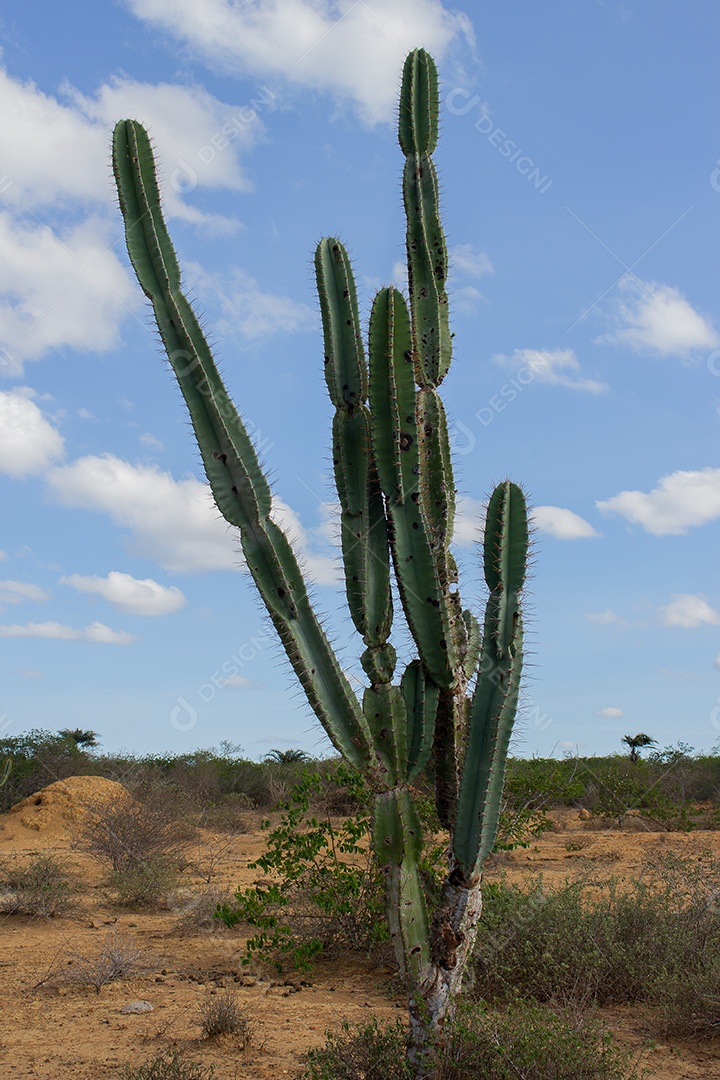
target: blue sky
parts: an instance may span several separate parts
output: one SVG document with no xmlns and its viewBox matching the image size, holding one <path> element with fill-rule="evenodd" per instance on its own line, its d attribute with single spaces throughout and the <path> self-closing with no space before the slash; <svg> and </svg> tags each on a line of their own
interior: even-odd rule
<svg viewBox="0 0 720 1080">
<path fill-rule="evenodd" d="M 290 745 L 323 754 L 329 746 L 304 702 L 239 562 L 237 542 L 212 506 L 183 407 L 127 261 L 108 158 L 114 121 L 132 115 L 149 127 L 157 150 L 168 218 L 189 291 L 199 307 L 232 395 L 253 432 L 274 483 L 277 515 L 295 540 L 346 668 L 359 681 L 358 649 L 344 605 L 337 555 L 320 325 L 310 260 L 321 235 L 340 235 L 352 253 L 365 315 L 377 286 L 403 282 L 404 230 L 394 112 L 402 60 L 410 48 L 423 45 L 436 57 L 441 73 L 441 140 L 437 155 L 452 273 L 449 287 L 456 356 L 443 390 L 451 421 L 460 509 L 457 533 L 465 602 L 483 600 L 475 545 L 488 492 L 506 474 L 524 484 L 535 512 L 534 560 L 528 598 L 531 655 L 514 751 L 523 754 L 615 752 L 626 732 L 710 750 L 720 737 L 720 269 L 720 94 L 716 57 L 720 13 L 711 1 L 684 6 L 662 0 L 560 0 L 553 4 L 442 3 L 438 0 L 258 0 L 135 0 L 57 4 L 5 0 L 0 30 L 0 725 L 8 736 L 31 728 L 93 727 L 106 749 L 185 751 L 230 740 L 252 757 Z"/>
</svg>

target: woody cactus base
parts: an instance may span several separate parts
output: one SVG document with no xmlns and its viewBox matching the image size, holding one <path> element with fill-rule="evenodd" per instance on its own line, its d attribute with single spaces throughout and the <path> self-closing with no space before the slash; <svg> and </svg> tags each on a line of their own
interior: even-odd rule
<svg viewBox="0 0 720 1080">
<path fill-rule="evenodd" d="M 323 239 L 316 250 L 315 265 L 324 334 L 324 369 L 334 414 L 332 437 L 334 471 L 341 508 L 341 537 L 347 601 L 354 625 L 364 644 L 361 662 L 369 683 L 358 701 L 313 610 L 292 546 L 271 516 L 272 494 L 244 425 L 229 400 L 196 317 L 182 291 L 180 269 L 163 219 L 152 151 L 146 130 L 134 120 L 119 121 L 114 132 L 113 160 L 129 254 L 141 286 L 152 304 L 160 333 L 187 405 L 215 501 L 228 522 L 238 529 L 247 566 L 311 706 L 338 752 L 364 775 L 375 795 L 373 845 L 386 882 L 387 910 L 397 956 L 408 990 L 413 1061 L 422 1077 L 428 1036 L 438 1033 L 460 987 L 481 909 L 480 872 L 496 836 L 508 744 L 515 717 L 523 658 L 520 596 L 526 573 L 528 538 L 527 511 L 522 489 L 507 480 L 494 489 L 487 510 L 483 560 L 489 595 L 483 625 L 462 605 L 451 544 L 455 514 L 455 489 L 445 411 L 438 389 L 450 366 L 452 348 L 446 291 L 447 251 L 439 214 L 437 177 L 432 155 L 437 142 L 439 109 L 436 66 L 424 49 L 406 57 L 399 108 L 399 143 L 405 157 L 403 192 L 406 217 L 409 301 L 393 286 L 379 291 L 371 309 L 366 362 L 354 280 L 346 251 L 338 239 Z M 433 759 L 438 815 L 450 834 L 447 875 L 438 909 L 428 912 L 418 865 L 423 842 L 412 785 Z M 390 639 L 393 616 L 391 573 L 395 576 L 403 612 L 419 654 L 395 680 L 396 654 Z"/>
</svg>

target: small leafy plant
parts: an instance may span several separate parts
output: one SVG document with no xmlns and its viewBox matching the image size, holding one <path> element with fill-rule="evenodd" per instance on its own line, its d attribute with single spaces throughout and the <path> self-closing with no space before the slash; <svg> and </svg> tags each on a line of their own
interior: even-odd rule
<svg viewBox="0 0 720 1080">
<path fill-rule="evenodd" d="M 307 970 L 318 953 L 347 949 L 369 951 L 389 939 L 380 872 L 373 863 L 369 840 L 371 825 L 370 806 L 372 796 L 358 773 L 340 764 L 335 779 L 360 805 L 356 814 L 334 825 L 329 815 L 320 818 L 311 808 L 324 789 L 318 773 L 306 772 L 294 786 L 287 800 L 280 804 L 280 821 L 268 834 L 266 852 L 249 866 L 264 871 L 269 883 L 238 890 L 233 904 L 218 905 L 217 914 L 229 927 L 242 921 L 258 931 L 247 941 L 245 963 L 254 958 L 274 963 L 279 970 L 288 959 L 296 968 Z"/>
</svg>

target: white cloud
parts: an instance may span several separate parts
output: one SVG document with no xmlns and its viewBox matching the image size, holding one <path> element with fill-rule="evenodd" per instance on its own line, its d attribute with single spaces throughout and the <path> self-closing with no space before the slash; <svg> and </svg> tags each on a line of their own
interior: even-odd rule
<svg viewBox="0 0 720 1080">
<path fill-rule="evenodd" d="M 453 309 L 467 315 L 471 315 L 475 313 L 481 303 L 486 302 L 486 299 L 483 293 L 475 287 L 470 285 L 452 288 L 452 303 Z"/>
<path fill-rule="evenodd" d="M 398 260 L 393 263 L 390 278 L 391 282 L 395 287 L 406 295 L 408 291 L 408 267 L 405 261 Z M 373 282 L 372 286 L 373 292 L 381 287 L 381 283 Z"/>
<path fill-rule="evenodd" d="M 48 477 L 49 488 L 57 500 L 67 506 L 104 511 L 118 526 L 130 530 L 132 551 L 152 559 L 169 572 L 245 569 L 238 532 L 227 525 L 214 504 L 208 485 L 192 477 L 179 481 L 152 465 L 134 465 L 111 455 L 83 457 L 70 465 L 51 470 Z M 335 584 L 339 577 L 336 558 L 315 552 L 316 541 L 323 530 L 306 530 L 295 511 L 281 500 L 273 499 L 273 516 L 286 530 L 303 565 L 314 579 L 325 584 Z"/>
<path fill-rule="evenodd" d="M 714 663 L 714 667 L 719 670 L 720 670 L 720 653 L 718 653 L 718 654 L 715 658 Z"/>
<path fill-rule="evenodd" d="M 595 712 L 596 716 L 609 719 L 624 717 L 624 711 L 615 707 L 607 707 Z"/>
<path fill-rule="evenodd" d="M 0 344 L 5 350 L 5 365 L 11 374 L 21 374 L 23 361 L 37 359 L 52 349 L 65 346 L 86 351 L 99 352 L 116 346 L 120 340 L 119 326 L 128 313 L 140 309 L 141 299 L 113 248 L 112 228 L 96 217 L 73 227 L 56 230 L 13 220 L 9 213 L 0 213 L 0 249 L 4 253 L 0 265 Z"/>
<path fill-rule="evenodd" d="M 668 627 L 694 628 L 703 625 L 720 625 L 720 612 L 714 610 L 703 596 L 690 594 L 676 594 L 670 604 L 661 608 L 662 620 L 664 625 Z"/>
<path fill-rule="evenodd" d="M 236 268 L 229 273 L 209 273 L 193 262 L 188 268 L 188 278 L 192 290 L 211 303 L 219 306 L 221 317 L 213 322 L 213 330 L 216 335 L 253 341 L 281 332 L 289 333 L 316 330 L 318 326 L 318 317 L 316 311 L 308 305 L 277 294 L 263 292 L 256 280 L 244 270 Z"/>
<path fill-rule="evenodd" d="M 102 351 L 119 345 L 119 326 L 127 315 L 141 310 L 141 296 L 119 256 L 121 231 L 110 170 L 110 136 L 117 118 L 133 115 L 147 125 L 156 148 L 166 213 L 225 235 L 240 223 L 198 209 L 184 197 L 197 186 L 245 191 L 251 187 L 241 164 L 241 155 L 258 140 L 263 130 L 259 109 L 222 103 L 200 86 L 152 85 L 117 76 L 88 96 L 65 84 L 56 97 L 42 92 L 34 83 L 16 80 L 0 67 L 0 160 L 5 181 L 0 226 L 0 368 L 13 376 L 22 373 L 22 364 L 57 348 Z M 69 209 L 75 218 L 71 224 L 60 216 Z M 272 94 L 268 94 L 262 107 L 273 107 Z"/>
<path fill-rule="evenodd" d="M 124 632 L 116 631 L 99 622 L 94 622 L 87 627 L 80 630 L 55 622 L 29 623 L 24 626 L 16 625 L 0 625 L 0 637 L 11 638 L 39 638 L 70 641 L 84 641 L 97 643 L 122 645 L 131 643 L 134 639 L 132 635 Z"/>
<path fill-rule="evenodd" d="M 44 472 L 53 461 L 64 456 L 64 440 L 57 430 L 44 418 L 39 408 L 31 399 L 33 392 L 28 388 L 19 388 L 8 392 L 0 391 L 0 472 L 16 478 Z"/>
<path fill-rule="evenodd" d="M 77 574 L 61 577 L 60 582 L 72 587 L 81 592 L 97 594 L 122 610 L 134 614 L 146 616 L 160 616 L 177 611 L 186 604 L 186 599 L 181 590 L 174 586 L 164 587 L 152 579 L 137 579 L 127 574 L 112 570 L 105 578 L 97 576 L 88 576 Z"/>
<path fill-rule="evenodd" d="M 2 196 L 4 204 L 40 206 L 59 203 L 68 199 L 111 201 L 111 190 L 108 180 L 108 129 L 99 123 L 90 122 L 75 109 L 62 104 L 55 98 L 40 91 L 34 83 L 15 80 L 0 67 L 0 158 L 3 172 L 12 183 Z"/>
<path fill-rule="evenodd" d="M 573 349 L 542 350 L 538 349 L 523 348 L 514 350 L 511 355 L 497 354 L 492 358 L 494 363 L 517 372 L 524 370 L 526 384 L 534 381 L 563 386 L 571 389 L 595 393 L 600 393 L 606 390 L 606 384 L 580 375 L 581 368 Z"/>
<path fill-rule="evenodd" d="M 611 624 L 624 625 L 626 621 L 607 608 L 604 612 L 598 612 L 586 613 L 585 618 L 591 622 L 602 625 L 609 625 Z"/>
<path fill-rule="evenodd" d="M 64 85 L 58 98 L 45 94 L 32 82 L 19 82 L 0 67 L 0 159 L 10 183 L 3 196 L 5 205 L 40 208 L 77 200 L 115 206 L 114 186 L 108 175 L 110 134 L 118 118 L 133 117 L 144 123 L 150 131 L 168 183 L 165 191 L 167 211 L 185 216 L 192 212 L 181 204 L 181 193 L 198 185 L 246 190 L 250 187 L 239 162 L 239 152 L 253 145 L 262 129 L 257 111 L 222 103 L 200 86 L 143 83 L 119 76 L 99 88 L 95 95 L 84 95 L 68 84 Z M 217 146 L 210 142 L 217 135 Z"/>
<path fill-rule="evenodd" d="M 599 534 L 590 523 L 575 513 L 567 509 L 554 506 L 537 506 L 530 513 L 531 520 L 539 530 L 561 540 L 573 540 L 583 538 L 597 537 Z"/>
<path fill-rule="evenodd" d="M 26 602 L 47 602 L 50 598 L 50 594 L 37 585 L 11 580 L 0 581 L 0 604 L 20 604 Z"/>
<path fill-rule="evenodd" d="M 453 536 L 453 540 L 461 547 L 470 547 L 482 541 L 483 537 L 486 515 L 486 503 L 467 496 L 458 496 L 456 502 L 456 515 Z"/>
<path fill-rule="evenodd" d="M 707 318 L 696 311 L 677 288 L 654 282 L 643 282 L 628 274 L 619 285 L 628 298 L 620 301 L 614 319 L 617 329 L 597 340 L 602 342 L 627 345 L 635 352 L 652 352 L 663 355 L 686 356 L 696 349 L 716 347 L 720 342 L 720 336 Z"/>
<path fill-rule="evenodd" d="M 720 516 L 720 468 L 708 467 L 697 471 L 678 471 L 660 479 L 656 487 L 648 493 L 627 490 L 607 500 L 595 502 L 597 507 L 602 513 L 617 513 L 655 535 L 684 535 L 690 527 L 704 525 Z"/>
<path fill-rule="evenodd" d="M 150 447 L 152 449 L 161 450 L 165 450 L 164 443 L 151 433 L 144 433 L 139 436 L 139 442 L 146 446 Z"/>
<path fill-rule="evenodd" d="M 367 124 L 387 120 L 394 116 L 398 87 L 398 74 L 408 50 L 419 45 L 428 49 L 438 61 L 458 36 L 473 40 L 468 16 L 447 10 L 440 0 L 386 0 L 380 5 L 374 0 L 270 0 L 241 4 L 228 0 L 140 0 L 127 0 L 132 13 L 182 40 L 213 69 L 230 73 L 285 80 L 314 90 L 329 91 L 342 100 L 354 101 Z"/>
<path fill-rule="evenodd" d="M 52 493 L 63 505 L 105 511 L 119 527 L 130 529 L 132 536 L 132 548 L 137 554 L 154 559 L 163 568 L 172 572 L 239 569 L 239 543 L 215 508 L 208 486 L 193 478 L 176 481 L 170 474 L 152 466 L 134 465 L 111 455 L 84 457 L 67 466 L 51 470 L 48 480 Z"/>
<path fill-rule="evenodd" d="M 6 603 L 21 603 L 26 600 L 34 602 L 42 602 L 47 600 L 51 597 L 46 591 L 36 585 L 10 580 L 0 581 L 0 604 Z"/>
<path fill-rule="evenodd" d="M 317 539 L 325 540 L 328 527 L 325 519 L 317 529 L 308 530 L 304 527 L 297 513 L 282 500 L 274 495 L 272 509 L 272 518 L 285 532 L 299 558 L 302 568 L 314 583 L 325 585 L 335 585 L 343 581 L 341 566 L 337 554 L 327 555 L 314 550 Z"/>
<path fill-rule="evenodd" d="M 494 273 L 494 268 L 488 255 L 470 243 L 455 246 L 449 253 L 449 258 L 451 271 L 465 274 L 470 276 L 477 277 Z"/>
<path fill-rule="evenodd" d="M 238 688 L 242 688 L 242 689 L 255 687 L 257 684 L 251 680 L 239 675 L 237 676 L 232 676 L 223 681 L 222 687 Z"/>
</svg>

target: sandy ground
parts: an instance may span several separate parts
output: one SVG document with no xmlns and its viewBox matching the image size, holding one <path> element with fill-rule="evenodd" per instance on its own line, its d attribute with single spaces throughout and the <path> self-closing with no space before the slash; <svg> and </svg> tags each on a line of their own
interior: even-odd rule
<svg viewBox="0 0 720 1080">
<path fill-rule="evenodd" d="M 138 1065 L 164 1049 L 177 1047 L 205 1065 L 214 1065 L 216 1079 L 294 1077 L 308 1048 L 322 1042 L 326 1029 L 366 1021 L 372 1013 L 383 1019 L 404 1016 L 404 1000 L 393 991 L 392 973 L 356 958 L 321 962 L 310 975 L 248 975 L 241 962 L 245 950 L 242 932 L 223 929 L 180 934 L 178 910 L 136 914 L 114 906 L 103 885 L 101 867 L 71 848 L 71 833 L 81 818 L 83 803 L 110 794 L 112 782 L 91 778 L 77 778 L 51 786 L 0 818 L 0 859 L 52 852 L 74 869 L 82 884 L 80 912 L 70 917 L 39 921 L 16 915 L 0 917 L 0 1075 L 15 1080 L 102 1080 L 119 1077 L 123 1063 Z M 595 831 L 573 811 L 558 813 L 555 829 L 528 849 L 503 855 L 486 876 L 506 875 L 510 880 L 541 873 L 547 882 L 560 881 L 579 868 L 591 868 L 594 879 L 635 872 L 646 854 L 655 850 L 689 851 L 703 845 L 720 855 L 720 834 Z M 650 1041 L 640 1009 L 606 1009 L 600 1014 L 619 1040 L 634 1049 L 656 1080 L 720 1080 L 720 1041 L 667 1044 Z M 67 963 L 67 951 L 96 956 L 109 934 L 129 935 L 145 952 L 145 973 L 104 985 L 101 991 L 74 985 L 41 985 L 52 965 Z M 249 1046 L 243 1047 L 234 1035 L 202 1040 L 198 1011 L 206 996 L 231 987 L 252 1018 L 255 1027 Z M 221 856 L 211 886 L 228 888 L 250 883 L 258 877 L 247 865 L 263 851 L 265 835 L 258 830 L 237 835 Z M 207 846 L 222 846 L 224 838 L 205 833 L 196 851 L 198 865 L 206 865 Z M 137 999 L 152 1003 L 152 1013 L 125 1015 L 120 1009 Z M 184 873 L 184 889 L 208 888 L 200 875 L 192 870 Z"/>
</svg>

